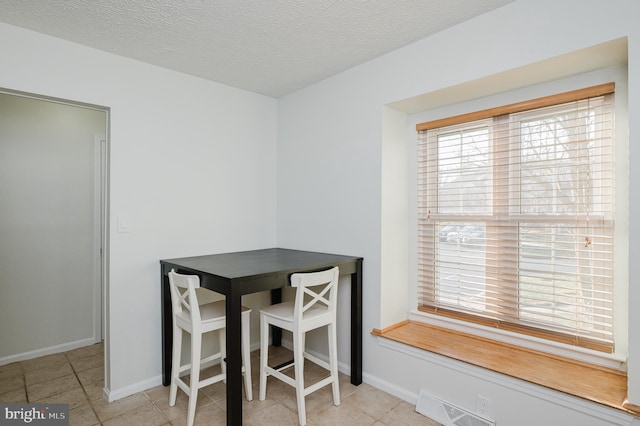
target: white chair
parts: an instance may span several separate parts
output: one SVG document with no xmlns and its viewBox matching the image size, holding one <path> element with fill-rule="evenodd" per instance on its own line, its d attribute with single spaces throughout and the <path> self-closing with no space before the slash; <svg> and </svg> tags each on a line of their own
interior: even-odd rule
<svg viewBox="0 0 640 426">
<path fill-rule="evenodd" d="M 263 308 L 260 312 L 260 381 L 259 398 L 262 402 L 266 397 L 267 376 L 273 376 L 295 388 L 300 425 L 306 425 L 305 396 L 329 384 L 332 385 L 334 406 L 340 404 L 337 351 L 336 324 L 336 307 L 339 272 L 338 266 L 325 271 L 309 273 L 296 273 L 291 276 L 291 284 L 296 290 L 295 301 L 276 304 Z M 270 325 L 291 331 L 293 336 L 293 363 L 274 368 L 268 366 L 268 353 Z M 324 326 L 328 326 L 328 341 L 329 359 L 328 363 L 312 355 L 305 351 L 305 332 Z M 305 358 L 330 371 L 330 376 L 308 386 L 304 387 L 304 362 Z M 282 371 L 294 365 L 295 379 L 285 375 Z"/>
<path fill-rule="evenodd" d="M 200 281 L 198 275 L 183 275 L 171 270 L 168 275 L 169 279 L 173 313 L 173 347 L 171 379 L 169 401 L 170 407 L 175 405 L 178 387 L 184 391 L 189 397 L 187 424 L 192 426 L 194 421 L 198 389 L 220 381 L 226 381 L 226 367 L 225 363 L 226 349 L 226 340 L 225 329 L 226 323 L 225 310 L 225 301 L 218 301 L 199 305 L 196 289 L 200 288 Z M 242 357 L 246 399 L 252 401 L 250 354 L 250 309 L 243 306 L 241 319 L 242 323 Z M 201 353 L 202 335 L 212 331 L 218 331 L 219 344 L 220 352 L 204 358 Z M 191 334 L 191 362 L 181 367 L 182 336 L 183 331 Z M 201 365 L 220 359 L 221 373 L 206 379 L 200 379 Z M 189 386 L 179 375 L 190 369 L 190 382 Z"/>
</svg>

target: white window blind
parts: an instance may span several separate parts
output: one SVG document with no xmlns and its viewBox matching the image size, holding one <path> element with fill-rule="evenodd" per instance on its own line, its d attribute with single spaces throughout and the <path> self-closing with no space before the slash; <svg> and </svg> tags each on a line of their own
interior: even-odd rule
<svg viewBox="0 0 640 426">
<path fill-rule="evenodd" d="M 586 89 L 451 119 L 419 125 L 418 179 L 419 309 L 427 311 L 607 352 L 613 352 L 613 196 L 613 95 L 613 84 L 610 89 L 593 91 Z M 470 121 L 465 118 L 484 117 Z M 438 126 L 444 122 L 456 124 Z"/>
</svg>

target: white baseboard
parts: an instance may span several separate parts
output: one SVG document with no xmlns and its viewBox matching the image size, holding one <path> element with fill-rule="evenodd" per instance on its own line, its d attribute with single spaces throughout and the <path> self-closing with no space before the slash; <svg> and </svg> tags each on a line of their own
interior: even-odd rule
<svg viewBox="0 0 640 426">
<path fill-rule="evenodd" d="M 418 395 L 376 377 L 363 372 L 362 377 L 363 383 L 366 383 L 383 391 L 399 398 L 414 405 L 417 401 Z M 338 362 L 338 368 L 340 372 L 347 375 L 351 375 L 351 367 L 349 364 L 342 362 Z M 308 351 L 313 355 L 327 362 L 329 361 L 327 355 L 313 351 Z M 288 349 L 292 349 L 292 342 L 284 339 L 282 341 L 282 346 Z"/>
<path fill-rule="evenodd" d="M 418 398 L 418 394 L 414 393 L 383 380 L 375 376 L 373 376 L 363 372 L 363 382 L 394 396 L 395 396 L 412 405 L 416 405 Z"/>
<path fill-rule="evenodd" d="M 0 366 L 16 362 L 23 361 L 39 357 L 72 350 L 78 348 L 95 344 L 100 342 L 100 339 L 92 338 L 88 338 L 44 348 L 0 358 Z"/>
<path fill-rule="evenodd" d="M 103 391 L 104 398 L 109 402 L 115 401 L 134 394 L 140 392 L 162 385 L 162 375 L 160 375 L 155 377 L 132 384 L 114 391 L 111 391 L 105 387 Z M 201 364 L 201 368 L 204 369 L 219 363 L 219 360 L 216 360 Z M 182 372 L 181 376 L 185 376 L 189 374 L 189 370 Z"/>
<path fill-rule="evenodd" d="M 119 389 L 114 390 L 110 390 L 105 387 L 103 390 L 103 394 L 106 401 L 111 402 L 118 400 L 137 393 L 142 392 L 147 390 L 162 385 L 162 374 L 154 377 L 129 385 Z"/>
<path fill-rule="evenodd" d="M 521 380 L 422 350 L 418 349 L 382 338 L 377 338 L 380 346 L 418 358 L 437 365 L 469 375 L 560 406 L 575 411 L 584 413 L 614 425 L 636 425 L 636 417 L 618 410 L 594 403 Z M 418 393 L 411 392 L 363 371 L 363 382 L 401 399 L 413 405 L 418 402 Z M 110 402 L 144 391 L 162 384 L 162 376 L 160 375 L 113 391 L 104 388 L 105 399 Z M 343 363 L 339 363 L 339 371 L 345 374 L 350 374 L 350 365 Z M 314 355 L 326 361 L 327 356 L 313 351 L 309 351 Z M 291 350 L 291 341 L 283 340 L 282 345 Z"/>
</svg>

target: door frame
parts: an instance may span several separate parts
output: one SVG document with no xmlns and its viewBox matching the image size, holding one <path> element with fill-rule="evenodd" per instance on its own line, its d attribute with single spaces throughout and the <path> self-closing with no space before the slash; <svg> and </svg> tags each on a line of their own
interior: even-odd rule
<svg viewBox="0 0 640 426">
<path fill-rule="evenodd" d="M 93 304 L 93 344 L 104 340 L 105 373 L 109 372 L 108 339 L 108 326 L 109 262 L 109 221 L 110 143 L 110 111 L 109 107 L 30 93 L 0 87 L 0 93 L 15 96 L 41 101 L 100 111 L 105 113 L 104 134 L 94 135 L 94 187 L 95 191 L 94 200 L 95 211 L 94 220 L 94 240 L 93 244 L 94 258 L 93 289 L 94 293 Z M 105 385 L 107 384 L 109 375 L 105 374 Z"/>
<path fill-rule="evenodd" d="M 94 213 L 95 211 L 94 222 L 98 226 L 94 226 L 94 320 L 94 336 L 97 343 L 104 340 L 106 335 L 105 307 L 107 274 L 106 260 L 108 236 L 107 228 L 108 206 L 107 188 L 108 164 L 107 160 L 108 144 L 106 134 L 94 134 Z"/>
</svg>

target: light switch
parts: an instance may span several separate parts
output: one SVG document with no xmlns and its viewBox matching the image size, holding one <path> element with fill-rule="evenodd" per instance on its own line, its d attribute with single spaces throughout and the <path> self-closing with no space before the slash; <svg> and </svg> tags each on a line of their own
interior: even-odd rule
<svg viewBox="0 0 640 426">
<path fill-rule="evenodd" d="M 129 224 L 129 220 L 127 215 L 119 215 L 117 218 L 117 232 L 120 233 L 129 233 L 130 231 Z"/>
</svg>

